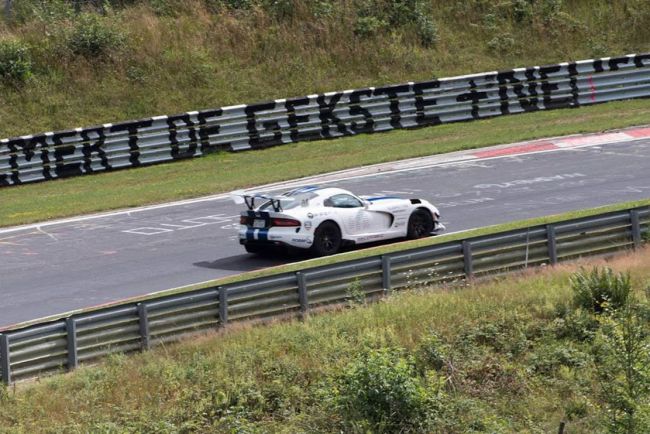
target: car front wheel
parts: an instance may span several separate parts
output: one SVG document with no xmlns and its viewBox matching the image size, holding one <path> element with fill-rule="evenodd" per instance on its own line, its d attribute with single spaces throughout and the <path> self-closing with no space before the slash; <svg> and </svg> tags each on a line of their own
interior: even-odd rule
<svg viewBox="0 0 650 434">
<path fill-rule="evenodd" d="M 422 238 L 430 235 L 434 228 L 434 222 L 432 216 L 428 211 L 421 209 L 417 209 L 410 215 L 408 226 L 407 238 L 414 239 Z"/>
<path fill-rule="evenodd" d="M 336 254 L 340 249 L 342 241 L 340 229 L 338 227 L 335 223 L 327 221 L 321 224 L 316 230 L 314 236 L 314 240 L 310 250 L 315 256 L 326 256 Z"/>
</svg>

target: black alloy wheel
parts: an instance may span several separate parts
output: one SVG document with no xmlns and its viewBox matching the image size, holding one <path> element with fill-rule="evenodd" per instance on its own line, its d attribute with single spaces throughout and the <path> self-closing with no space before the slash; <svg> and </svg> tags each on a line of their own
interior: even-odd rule
<svg viewBox="0 0 650 434">
<path fill-rule="evenodd" d="M 421 209 L 417 209 L 410 215 L 408 226 L 407 238 L 412 239 L 416 239 L 429 236 L 433 230 L 434 226 L 433 218 L 428 211 Z"/>
<path fill-rule="evenodd" d="M 314 241 L 311 247 L 312 253 L 317 256 L 326 256 L 336 254 L 340 249 L 342 241 L 340 230 L 336 224 L 329 221 L 323 223 L 315 230 Z"/>
</svg>

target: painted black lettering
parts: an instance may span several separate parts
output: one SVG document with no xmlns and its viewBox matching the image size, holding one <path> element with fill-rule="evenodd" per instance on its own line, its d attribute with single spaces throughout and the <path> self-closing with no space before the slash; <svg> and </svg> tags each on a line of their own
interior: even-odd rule
<svg viewBox="0 0 650 434">
<path fill-rule="evenodd" d="M 336 126 L 339 135 L 348 135 L 351 134 L 342 120 L 335 115 L 334 111 L 343 94 L 344 93 L 337 93 L 330 96 L 329 102 L 326 101 L 326 97 L 324 94 L 318 95 L 317 100 L 319 107 L 319 117 L 321 121 L 321 135 L 326 138 L 339 136 L 332 134 L 331 129 L 332 125 Z"/>
<path fill-rule="evenodd" d="M 83 159 L 83 168 L 86 173 L 90 173 L 95 171 L 92 166 L 93 160 L 93 154 L 96 154 L 100 160 L 100 164 L 103 169 L 109 170 L 112 168 L 108 161 L 107 154 L 103 148 L 105 139 L 104 127 L 95 127 L 97 128 L 84 129 L 80 133 L 83 143 L 82 149 Z"/>
<path fill-rule="evenodd" d="M 471 101 L 472 108 L 471 113 L 473 119 L 480 119 L 479 108 L 478 104 L 480 100 L 487 99 L 488 97 L 487 93 L 483 91 L 477 91 L 476 89 L 478 88 L 474 80 L 472 78 L 469 82 L 470 91 L 466 93 L 458 95 L 456 99 L 457 102 L 464 102 Z"/>
<path fill-rule="evenodd" d="M 130 150 L 130 155 L 129 160 L 132 166 L 136 167 L 141 165 L 139 157 L 140 157 L 140 153 L 138 143 L 138 130 L 142 128 L 152 127 L 153 119 L 145 119 L 143 120 L 133 121 L 116 124 L 110 127 L 109 132 L 116 132 L 127 131 L 129 135 L 128 143 Z"/>
<path fill-rule="evenodd" d="M 209 120 L 213 118 L 221 117 L 224 111 L 220 108 L 213 110 L 208 110 L 200 111 L 197 116 L 199 127 L 199 137 L 201 145 L 201 153 L 207 153 L 214 149 L 223 147 L 226 148 L 231 144 L 227 143 L 217 146 L 213 146 L 210 142 L 211 137 L 219 134 L 221 129 L 220 124 L 214 124 L 208 125 Z"/>
<path fill-rule="evenodd" d="M 262 103 L 248 106 L 244 109 L 247 117 L 247 127 L 249 138 L 249 145 L 254 149 L 263 148 L 283 143 L 282 142 L 282 133 L 281 128 L 277 120 L 267 120 L 261 122 L 262 132 L 273 132 L 273 137 L 261 137 L 260 132 L 257 127 L 259 122 L 256 118 L 256 113 L 263 111 L 272 110 L 276 108 L 276 104 L 273 100 L 272 102 Z"/>
<path fill-rule="evenodd" d="M 353 91 L 349 96 L 350 102 L 349 112 L 351 116 L 363 115 L 364 121 L 362 125 L 354 121 L 351 124 L 351 130 L 355 133 L 371 133 L 374 129 L 374 120 L 372 114 L 365 108 L 361 104 L 361 96 L 372 97 L 372 89 L 362 89 Z"/>
<path fill-rule="evenodd" d="M 424 91 L 427 90 L 440 88 L 440 82 L 437 80 L 432 81 L 416 83 L 413 86 L 413 90 L 415 95 L 416 117 L 416 123 L 420 126 L 427 126 L 438 125 L 442 123 L 438 115 L 425 114 L 427 107 L 437 105 L 437 101 L 436 98 L 424 96 Z"/>
<path fill-rule="evenodd" d="M 315 128 L 308 128 L 302 132 L 299 124 L 309 122 L 310 118 L 308 114 L 302 114 L 300 115 L 296 114 L 296 107 L 307 106 L 311 103 L 309 97 L 303 97 L 301 98 L 295 98 L 287 99 L 285 103 L 285 107 L 287 110 L 287 123 L 289 124 L 291 141 L 294 142 L 305 140 L 311 140 L 320 138 L 320 131 Z"/>
<path fill-rule="evenodd" d="M 63 139 L 71 137 L 77 137 L 78 133 L 73 130 L 72 130 L 55 133 L 52 138 L 55 147 L 53 153 L 55 161 L 55 167 L 54 169 L 57 177 L 66 177 L 79 175 L 83 173 L 81 169 L 82 162 L 65 162 L 66 156 L 74 155 L 76 148 L 75 143 L 65 143 Z"/>
<path fill-rule="evenodd" d="M 390 124 L 393 128 L 402 128 L 401 121 L 401 116 L 399 94 L 409 92 L 411 85 L 405 84 L 400 85 L 388 86 L 376 88 L 373 94 L 377 96 L 386 95 L 389 97 L 390 103 L 391 119 Z"/>
<path fill-rule="evenodd" d="M 169 140 L 171 148 L 171 158 L 176 159 L 191 158 L 196 154 L 198 141 L 194 122 L 191 119 L 188 113 L 167 117 L 167 124 L 169 128 Z M 189 142 L 185 143 L 180 143 L 178 139 L 179 134 L 178 130 L 184 127 L 187 127 L 187 131 Z M 187 149 L 181 150 L 180 146 L 185 144 L 187 145 Z"/>
</svg>

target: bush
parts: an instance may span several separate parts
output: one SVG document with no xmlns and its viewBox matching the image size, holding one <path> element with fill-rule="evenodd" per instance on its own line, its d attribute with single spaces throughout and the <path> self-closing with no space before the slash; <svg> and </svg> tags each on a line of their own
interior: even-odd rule
<svg viewBox="0 0 650 434">
<path fill-rule="evenodd" d="M 124 46 L 127 37 L 119 30 L 113 27 L 109 24 L 108 19 L 92 13 L 82 13 L 75 21 L 74 26 L 67 38 L 67 46 L 73 53 L 82 55 L 88 58 L 95 58 L 109 53 Z"/>
<path fill-rule="evenodd" d="M 438 31 L 437 27 L 430 18 L 425 16 L 420 16 L 417 22 L 417 33 L 421 44 L 426 47 L 434 47 L 438 40 Z"/>
<path fill-rule="evenodd" d="M 373 36 L 379 33 L 388 27 L 388 23 L 386 21 L 374 16 L 370 16 L 366 17 L 360 17 L 358 18 L 354 29 L 354 33 L 358 36 L 363 37 L 368 37 Z"/>
<path fill-rule="evenodd" d="M 27 46 L 21 42 L 16 40 L 2 40 L 0 43 L 0 77 L 4 83 L 13 84 L 23 82 L 32 76 L 32 63 Z"/>
<path fill-rule="evenodd" d="M 589 310 L 597 314 L 618 309 L 626 304 L 630 298 L 631 290 L 630 273 L 621 273 L 615 274 L 608 266 L 601 269 L 594 267 L 589 273 L 582 269 L 571 277 L 571 282 L 574 295 L 573 298 L 574 306 Z"/>
<path fill-rule="evenodd" d="M 487 44 L 489 49 L 494 52 L 502 54 L 508 54 L 512 52 L 516 44 L 514 37 L 509 33 L 505 33 L 496 36 L 490 40 Z"/>
<path fill-rule="evenodd" d="M 602 325 L 595 339 L 594 348 L 597 375 L 600 387 L 600 395 L 604 403 L 603 417 L 607 419 L 609 433 L 625 433 L 650 432 L 650 332 L 645 314 L 636 306 L 627 305 L 610 316 L 600 318 Z"/>
<path fill-rule="evenodd" d="M 47 1 L 37 0 L 23 0 L 13 2 L 13 9 L 12 7 L 13 19 L 17 22 L 26 22 L 34 20 L 46 22 L 60 21 L 65 19 L 72 18 L 75 14 L 72 2 L 65 0 L 51 0 Z"/>
<path fill-rule="evenodd" d="M 449 348 L 435 332 L 431 332 L 428 336 L 426 336 L 418 346 L 417 355 L 418 364 L 430 369 L 434 369 L 438 371 L 442 370 L 445 366 L 448 356 Z"/>
<path fill-rule="evenodd" d="M 361 355 L 349 365 L 338 382 L 338 394 L 336 402 L 339 411 L 344 417 L 349 429 L 356 430 L 369 430 L 373 432 L 405 432 L 423 430 L 434 420 L 442 398 L 442 383 L 435 373 L 429 372 L 427 380 L 417 375 L 413 358 L 402 356 L 402 351 L 396 349 L 385 348 L 378 350 L 371 350 Z"/>
<path fill-rule="evenodd" d="M 431 18 L 430 13 L 431 4 L 422 0 L 367 0 L 358 2 L 358 16 L 354 31 L 357 36 L 366 37 L 375 35 L 388 29 L 414 31 L 418 38 L 421 45 L 428 47 L 434 46 L 438 38 L 438 30 Z"/>
</svg>

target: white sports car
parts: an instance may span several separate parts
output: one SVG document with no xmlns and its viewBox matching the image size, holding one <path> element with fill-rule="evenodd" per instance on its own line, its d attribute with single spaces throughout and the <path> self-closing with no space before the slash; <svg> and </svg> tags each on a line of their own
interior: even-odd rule
<svg viewBox="0 0 650 434">
<path fill-rule="evenodd" d="M 295 189 L 278 196 L 256 193 L 232 192 L 231 197 L 238 203 L 246 203 L 248 210 L 240 213 L 239 241 L 249 253 L 259 253 L 272 246 L 283 246 L 309 250 L 316 256 L 336 254 L 344 244 L 359 244 L 403 237 L 414 239 L 428 236 L 445 229 L 439 220 L 440 216 L 438 209 L 424 199 L 407 199 L 389 196 L 373 197 L 359 196 L 340 188 L 310 186 Z"/>
</svg>

